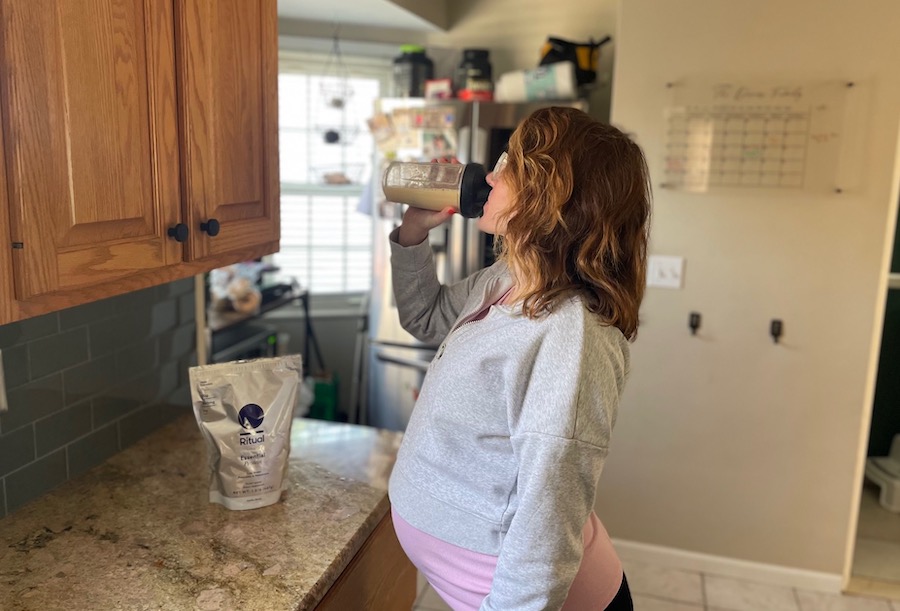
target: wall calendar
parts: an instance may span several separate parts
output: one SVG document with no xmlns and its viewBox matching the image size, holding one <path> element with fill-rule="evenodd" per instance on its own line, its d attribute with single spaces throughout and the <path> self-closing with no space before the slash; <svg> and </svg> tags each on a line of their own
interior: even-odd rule
<svg viewBox="0 0 900 611">
<path fill-rule="evenodd" d="M 664 188 L 703 193 L 723 188 L 777 191 L 840 191 L 836 178 L 840 155 L 846 92 L 854 85 L 845 81 L 810 83 L 743 83 L 726 81 L 688 82 L 670 84 L 671 103 L 665 110 L 665 130 Z"/>
</svg>

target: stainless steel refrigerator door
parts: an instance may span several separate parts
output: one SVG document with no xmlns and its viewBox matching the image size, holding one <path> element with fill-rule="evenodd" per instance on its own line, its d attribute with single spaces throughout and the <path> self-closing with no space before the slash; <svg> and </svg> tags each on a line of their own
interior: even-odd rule
<svg viewBox="0 0 900 611">
<path fill-rule="evenodd" d="M 388 235 L 401 221 L 402 207 L 397 204 L 379 204 L 383 199 L 380 183 L 380 173 L 376 172 L 377 185 L 373 227 L 373 281 L 369 312 L 368 389 L 368 424 L 399 430 L 405 428 L 424 376 L 423 364 L 431 360 L 422 352 L 415 352 L 423 345 L 401 328 L 393 296 Z M 458 151 L 457 156 L 461 162 L 478 162 L 488 167 L 495 162 L 513 129 L 534 110 L 550 105 L 546 103 L 512 104 L 474 103 L 396 99 L 384 99 L 379 102 L 379 111 L 388 112 L 407 107 L 439 106 L 453 109 Z M 456 282 L 481 269 L 485 263 L 486 236 L 478 230 L 476 220 L 454 215 L 450 222 L 433 231 L 429 239 L 434 255 L 439 280 L 445 284 Z M 422 160 L 424 151 L 405 149 L 403 154 Z M 409 348 L 386 347 L 389 341 Z"/>
<path fill-rule="evenodd" d="M 373 264 L 373 282 L 370 296 L 368 349 L 365 357 L 368 361 L 367 378 L 366 423 L 373 426 L 395 430 L 404 430 L 409 418 L 424 377 L 424 372 L 434 353 L 433 347 L 425 346 L 400 326 L 399 317 L 394 298 L 390 264 L 389 234 L 399 221 L 390 217 L 377 219 L 374 223 Z M 435 254 L 436 263 L 440 271 L 446 254 L 439 249 Z"/>
<path fill-rule="evenodd" d="M 425 378 L 425 374 L 435 353 L 433 347 L 424 347 L 420 345 L 405 345 L 386 342 L 372 341 L 370 345 L 369 366 L 373 373 L 370 377 L 368 424 L 380 428 L 402 431 L 406 428 Z"/>
</svg>

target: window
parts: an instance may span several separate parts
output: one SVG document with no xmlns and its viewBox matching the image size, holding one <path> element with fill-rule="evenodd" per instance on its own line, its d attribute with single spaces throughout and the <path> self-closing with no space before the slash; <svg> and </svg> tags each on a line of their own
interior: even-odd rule
<svg viewBox="0 0 900 611">
<path fill-rule="evenodd" d="M 372 217 L 357 211 L 364 186 L 371 176 L 374 157 L 374 143 L 366 122 L 372 116 L 374 105 L 390 75 L 389 61 L 342 57 L 341 67 L 328 55 L 282 53 L 279 77 L 279 119 L 281 198 L 281 251 L 272 257 L 284 274 L 293 276 L 313 294 L 362 292 L 371 289 Z M 335 77 L 339 67 L 347 78 Z"/>
</svg>

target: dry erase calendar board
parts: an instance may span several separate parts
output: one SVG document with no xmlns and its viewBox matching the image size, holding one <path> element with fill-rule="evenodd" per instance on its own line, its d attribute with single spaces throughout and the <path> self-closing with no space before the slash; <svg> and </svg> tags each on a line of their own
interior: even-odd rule
<svg viewBox="0 0 900 611">
<path fill-rule="evenodd" d="M 840 191 L 837 181 L 846 97 L 853 84 L 846 81 L 793 83 L 736 82 L 722 81 L 668 83 L 670 102 L 665 111 L 665 150 L 663 188 L 702 193 L 723 189 L 754 190 L 758 192 Z"/>
</svg>

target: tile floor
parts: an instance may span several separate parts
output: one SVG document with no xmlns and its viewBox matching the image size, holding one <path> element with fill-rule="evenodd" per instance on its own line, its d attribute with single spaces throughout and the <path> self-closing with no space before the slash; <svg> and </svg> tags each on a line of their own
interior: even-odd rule
<svg viewBox="0 0 900 611">
<path fill-rule="evenodd" d="M 852 570 L 853 575 L 884 581 L 900 583 L 900 515 L 888 511 L 881 506 L 878 499 L 880 491 L 878 487 L 867 482 L 863 488 L 861 502 L 856 546 Z"/>
<path fill-rule="evenodd" d="M 697 572 L 679 570 L 642 563 L 623 561 L 634 599 L 636 611 L 900 611 L 900 601 L 846 595 L 842 596 L 759 583 Z M 448 607 L 420 576 L 420 590 L 413 611 L 449 611 Z"/>
</svg>

